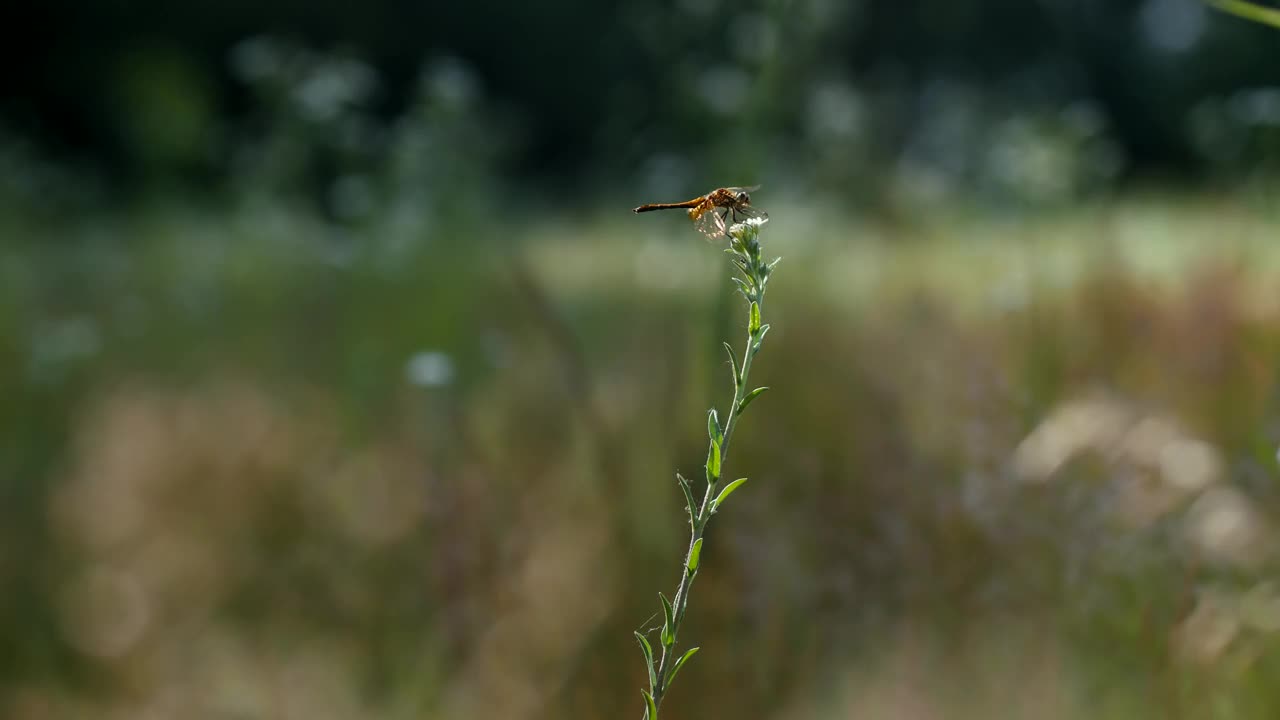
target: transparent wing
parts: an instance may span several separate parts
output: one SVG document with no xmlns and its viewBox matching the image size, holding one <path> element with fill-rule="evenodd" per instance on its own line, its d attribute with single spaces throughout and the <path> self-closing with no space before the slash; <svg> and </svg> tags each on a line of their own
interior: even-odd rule
<svg viewBox="0 0 1280 720">
<path fill-rule="evenodd" d="M 733 222 L 741 222 L 748 219 L 757 218 L 763 220 L 768 220 L 768 213 L 752 205 L 738 205 L 733 209 L 732 216 Z"/>
<path fill-rule="evenodd" d="M 694 227 L 709 240 L 716 240 L 725 236 L 726 229 L 725 216 L 728 210 L 715 207 L 711 207 L 700 214 L 694 220 Z"/>
</svg>

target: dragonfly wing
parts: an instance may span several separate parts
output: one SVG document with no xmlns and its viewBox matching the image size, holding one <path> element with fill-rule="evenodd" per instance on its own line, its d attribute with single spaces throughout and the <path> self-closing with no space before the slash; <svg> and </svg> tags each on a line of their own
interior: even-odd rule
<svg viewBox="0 0 1280 720">
<path fill-rule="evenodd" d="M 753 219 L 768 220 L 768 213 L 756 207 L 749 205 L 742 205 L 735 208 L 733 214 L 735 222 L 740 222 L 749 219 Z"/>
<path fill-rule="evenodd" d="M 724 236 L 726 229 L 724 218 L 724 211 L 719 208 L 712 207 L 700 213 L 694 220 L 695 228 L 709 239 L 714 240 Z"/>
</svg>

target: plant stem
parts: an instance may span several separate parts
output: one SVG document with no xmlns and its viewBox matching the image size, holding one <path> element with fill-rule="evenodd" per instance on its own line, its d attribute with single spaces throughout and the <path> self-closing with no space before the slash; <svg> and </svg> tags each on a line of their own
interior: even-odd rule
<svg viewBox="0 0 1280 720">
<path fill-rule="evenodd" d="M 681 572 L 681 579 L 672 601 L 670 625 L 670 644 L 663 644 L 652 690 L 653 708 L 655 713 L 667 691 L 673 669 L 678 670 L 681 656 L 677 655 L 678 635 L 685 616 L 692 585 L 698 570 L 693 554 L 701 551 L 700 544 L 712 514 L 718 510 L 717 492 L 724 477 L 723 470 L 744 401 L 749 402 L 750 387 L 747 383 L 755 354 L 759 351 L 767 327 L 761 324 L 764 293 L 772 267 L 761 261 L 757 225 L 740 229 L 734 236 L 730 251 L 734 256 L 734 261 L 746 280 L 740 287 L 749 304 L 748 336 L 740 367 L 736 368 L 734 397 L 720 438 L 712 437 L 709 453 L 719 453 L 719 470 L 713 474 L 709 464 L 706 490 L 695 516 L 690 508 L 691 535 Z M 712 417 L 709 425 L 719 421 Z M 650 719 L 647 707 L 645 718 Z"/>
<path fill-rule="evenodd" d="M 685 571 L 694 546 L 703 536 L 710 517 L 710 506 L 719 484 L 708 483 L 699 509 L 696 524 L 692 530 L 679 585 L 672 602 L 675 609 L 674 632 L 677 638 L 684 616 L 692 583 L 697 574 Z M 738 408 L 745 395 L 749 373 L 755 353 L 753 349 L 754 340 L 749 334 L 740 372 L 737 378 L 736 389 L 724 431 L 724 439 L 721 445 L 721 466 L 727 461 L 733 429 L 737 426 Z M 674 658 L 676 645 L 674 644 L 668 648 L 664 648 L 658 670 L 659 683 L 654 692 L 655 704 L 660 704 L 666 690 L 667 673 Z M 763 312 L 763 301 L 756 303 Z"/>
<path fill-rule="evenodd" d="M 671 603 L 659 592 L 664 619 L 661 636 L 661 653 L 657 658 L 646 635 L 637 630 L 634 634 L 645 658 L 650 688 L 642 692 L 646 702 L 644 720 L 657 720 L 660 705 L 674 677 L 699 648 L 694 647 L 677 656 L 678 637 L 686 612 L 693 582 L 699 570 L 704 533 L 711 517 L 722 507 L 725 501 L 747 478 L 740 478 L 720 488 L 725 463 L 738 419 L 747 406 L 767 388 L 750 389 L 747 382 L 754 359 L 770 327 L 761 322 L 761 310 L 768 280 L 778 260 L 768 263 L 762 262 L 758 231 L 768 218 L 754 216 L 743 223 L 736 224 L 727 231 L 731 261 L 741 276 L 732 278 L 749 304 L 747 341 L 740 364 L 735 360 L 732 348 L 726 343 L 734 373 L 734 390 L 733 399 L 723 427 L 715 410 L 709 411 L 707 417 L 709 443 L 705 469 L 706 486 L 702 500 L 697 509 L 689 481 L 677 473 L 678 480 L 686 499 L 691 535 L 682 566 L 681 578 Z"/>
</svg>

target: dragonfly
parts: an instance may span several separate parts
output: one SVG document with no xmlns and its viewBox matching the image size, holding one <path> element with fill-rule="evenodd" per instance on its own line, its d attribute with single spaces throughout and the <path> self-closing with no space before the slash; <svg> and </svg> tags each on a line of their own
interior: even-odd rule
<svg viewBox="0 0 1280 720">
<path fill-rule="evenodd" d="M 759 185 L 748 187 L 726 187 L 716 189 L 706 194 L 683 202 L 671 203 L 651 203 L 634 208 L 634 213 L 673 209 L 685 209 L 697 230 L 711 240 L 723 237 L 731 224 L 750 218 L 768 219 L 768 214 L 751 205 L 749 193 L 758 189 Z"/>
</svg>

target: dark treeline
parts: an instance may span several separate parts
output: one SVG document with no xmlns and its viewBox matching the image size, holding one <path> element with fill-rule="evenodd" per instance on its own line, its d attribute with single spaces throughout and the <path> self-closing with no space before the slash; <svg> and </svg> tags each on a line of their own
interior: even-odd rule
<svg viewBox="0 0 1280 720">
<path fill-rule="evenodd" d="M 1216 146 L 1197 142 L 1197 112 L 1210 118 L 1209 140 L 1278 121 L 1265 96 L 1232 97 L 1280 83 L 1280 34 L 1215 12 L 1196 0 L 991 0 L 973 3 L 927 0 L 888 2 L 824 0 L 681 0 L 676 2 L 569 0 L 540 3 L 482 0 L 459 3 L 385 1 L 372 3 L 118 0 L 53 0 L 28 6 L 0 28 L 0 130 L 33 141 L 50 157 L 86 162 L 124 179 L 175 171 L 218 178 L 228 170 L 229 145 L 260 121 L 261 99 L 236 71 L 234 50 L 253 37 L 272 37 L 316 53 L 360 60 L 378 79 L 365 107 L 370 116 L 389 120 L 406 111 L 424 66 L 443 57 L 463 64 L 485 100 L 485 113 L 503 119 L 511 140 L 508 172 L 569 177 L 631 169 L 658 148 L 695 153 L 731 118 L 753 139 L 768 138 L 784 151 L 831 108 L 813 100 L 815 86 L 834 83 L 857 90 L 864 132 L 876 131 L 878 147 L 895 153 L 908 146 L 925 97 L 939 87 L 975 87 L 1001 108 L 1055 108 L 1086 100 L 1099 113 L 1124 157 L 1124 175 L 1154 171 L 1196 172 Z M 1218 99 L 1235 114 L 1222 121 L 1204 103 Z"/>
</svg>

